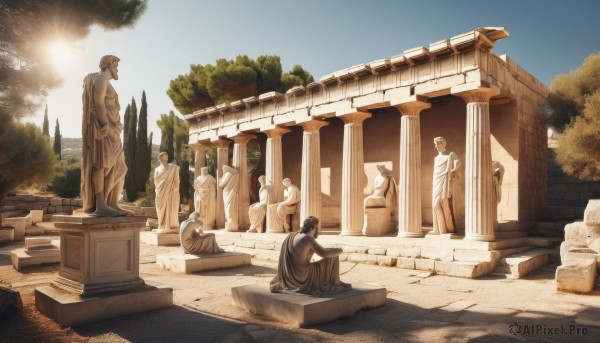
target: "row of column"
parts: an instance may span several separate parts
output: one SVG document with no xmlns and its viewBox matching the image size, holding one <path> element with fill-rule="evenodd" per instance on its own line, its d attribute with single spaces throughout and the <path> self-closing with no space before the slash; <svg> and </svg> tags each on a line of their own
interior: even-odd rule
<svg viewBox="0 0 600 343">
<path fill-rule="evenodd" d="M 467 112 L 465 174 L 465 239 L 485 241 L 493 241 L 492 181 L 489 106 L 489 99 L 498 93 L 490 88 L 479 88 L 454 94 L 463 98 L 467 104 Z M 421 153 L 420 112 L 431 107 L 424 97 L 413 96 L 395 101 L 390 104 L 398 109 L 401 115 L 399 190 L 398 195 L 398 237 L 422 237 L 421 184 Z M 364 160 L 362 123 L 372 115 L 367 112 L 354 112 L 338 116 L 344 121 L 343 160 L 342 164 L 341 235 L 357 236 L 362 234 L 364 216 L 363 195 Z M 321 217 L 321 191 L 320 140 L 319 129 L 329 123 L 319 120 L 313 120 L 297 124 L 304 128 L 303 137 L 301 178 L 301 197 L 300 212 L 301 222 L 309 215 Z M 283 201 L 282 170 L 282 136 L 292 130 L 278 126 L 262 131 L 267 135 L 266 150 L 266 179 L 270 185 L 269 204 Z M 249 185 L 247 177 L 246 145 L 253 135 L 241 133 L 234 137 L 233 167 L 239 170 L 242 177 L 240 185 L 240 223 L 243 228 L 248 227 Z M 222 175 L 222 166 L 227 163 L 229 140 L 218 139 L 211 142 L 217 147 L 217 183 Z M 196 174 L 206 164 L 205 157 L 206 147 L 199 143 L 192 146 L 196 154 Z M 217 191 L 217 227 L 223 227 L 225 222 L 221 194 Z"/>
</svg>

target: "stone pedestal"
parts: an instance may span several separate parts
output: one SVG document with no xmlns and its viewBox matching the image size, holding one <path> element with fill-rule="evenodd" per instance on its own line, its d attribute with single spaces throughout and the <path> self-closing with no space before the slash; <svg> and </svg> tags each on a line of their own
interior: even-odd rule
<svg viewBox="0 0 600 343">
<path fill-rule="evenodd" d="M 86 215 L 78 216 L 59 215 L 54 217 L 55 226 L 60 232 L 61 255 L 58 275 L 51 285 L 36 289 L 36 309 L 65 326 L 75 325 L 126 314 L 141 312 L 172 305 L 172 288 L 147 286 L 139 276 L 139 233 L 147 218 L 142 216 L 116 217 L 95 217 Z"/>
<path fill-rule="evenodd" d="M 391 213 L 390 209 L 384 207 L 380 208 L 365 208 L 364 221 L 363 234 L 367 236 L 379 236 L 387 234 L 393 231 L 393 227 L 392 229 Z"/>
<path fill-rule="evenodd" d="M 180 245 L 180 239 L 179 232 L 175 231 L 165 233 L 152 231 L 145 231 L 140 233 L 140 241 L 143 243 L 154 246 L 175 246 Z"/>
<path fill-rule="evenodd" d="M 251 264 L 251 256 L 247 254 L 231 252 L 226 252 L 215 254 L 194 255 L 182 253 L 158 254 L 156 256 L 156 264 L 162 269 L 170 270 L 174 272 L 187 274 L 191 273 L 221 269 L 239 267 Z"/>
<path fill-rule="evenodd" d="M 43 238 L 25 238 L 25 247 L 17 249 L 11 251 L 11 259 L 13 267 L 18 271 L 24 267 L 29 266 L 60 263 L 60 243 L 59 239 Z"/>
<path fill-rule="evenodd" d="M 232 295 L 234 304 L 248 311 L 262 315 L 278 321 L 302 327 L 329 322 L 342 317 L 353 316 L 358 310 L 375 308 L 385 304 L 386 296 L 386 288 L 368 285 L 356 285 L 350 290 L 334 294 L 321 294 L 317 296 L 306 295 L 294 292 L 276 293 L 270 293 L 269 284 L 252 284 L 232 288 Z"/>
</svg>

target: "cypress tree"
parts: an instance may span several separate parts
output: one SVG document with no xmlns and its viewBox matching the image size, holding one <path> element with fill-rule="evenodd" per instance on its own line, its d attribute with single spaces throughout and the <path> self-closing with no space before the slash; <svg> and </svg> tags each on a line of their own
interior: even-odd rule
<svg viewBox="0 0 600 343">
<path fill-rule="evenodd" d="M 128 156 L 129 152 L 128 145 L 128 130 L 130 118 L 130 104 L 128 104 L 125 111 L 124 118 L 123 138 L 122 140 L 123 144 L 123 148 L 125 157 L 125 159 L 127 162 L 129 158 Z"/>
<path fill-rule="evenodd" d="M 169 115 L 169 124 L 167 127 L 166 136 L 167 134 L 166 143 L 166 151 L 168 155 L 168 161 L 170 164 L 173 160 L 175 156 L 174 147 L 174 125 L 175 115 L 173 111 L 171 111 Z"/>
<path fill-rule="evenodd" d="M 151 132 L 149 137 L 148 148 L 147 163 L 146 167 L 146 171 L 148 174 L 149 175 L 151 171 L 152 153 L 152 146 L 153 136 L 153 132 Z"/>
<path fill-rule="evenodd" d="M 46 103 L 44 118 L 43 125 L 43 134 L 49 137 L 49 126 L 48 111 L 48 107 Z"/>
<path fill-rule="evenodd" d="M 182 162 L 180 170 L 180 181 L 179 190 L 181 199 L 189 199 L 190 195 L 189 193 L 190 189 L 189 174 L 190 176 L 189 169 L 189 160 L 187 152 L 183 152 Z"/>
<path fill-rule="evenodd" d="M 61 160 L 61 137 L 59 123 L 58 119 L 56 119 L 55 133 L 54 138 L 54 143 L 53 145 L 54 151 L 57 156 L 58 160 Z"/>
<path fill-rule="evenodd" d="M 147 125 L 147 105 L 145 91 L 143 91 L 139 116 L 137 135 L 135 158 L 134 169 L 134 174 L 133 174 L 138 191 L 145 192 L 145 188 L 148 175 L 147 164 L 148 154 L 147 150 L 148 148 Z"/>
<path fill-rule="evenodd" d="M 135 164 L 136 146 L 137 112 L 137 108 L 134 97 L 132 100 L 130 107 L 130 116 L 127 131 L 127 140 L 125 143 L 127 147 L 126 164 L 128 169 L 125 180 L 125 188 L 129 202 L 137 199 L 138 195 L 138 188 L 135 179 Z"/>
</svg>

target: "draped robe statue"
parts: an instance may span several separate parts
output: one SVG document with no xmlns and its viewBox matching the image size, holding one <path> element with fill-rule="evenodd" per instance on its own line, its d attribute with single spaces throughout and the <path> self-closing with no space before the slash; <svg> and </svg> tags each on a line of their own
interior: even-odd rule
<svg viewBox="0 0 600 343">
<path fill-rule="evenodd" d="M 239 172 L 235 169 L 226 165 L 223 168 L 223 175 L 219 183 L 219 188 L 223 190 L 223 199 L 225 216 L 226 220 L 225 227 L 227 231 L 238 231 L 238 212 L 239 200 L 238 195 L 239 189 Z"/>
<path fill-rule="evenodd" d="M 265 218 L 267 207 L 268 201 L 269 187 L 266 183 L 266 179 L 264 175 L 261 175 L 258 179 L 261 186 L 259 190 L 259 201 L 253 204 L 249 208 L 248 213 L 250 221 L 250 226 L 247 232 L 259 232 L 259 233 L 263 231 L 263 223 Z"/>
<path fill-rule="evenodd" d="M 459 194 L 457 187 L 459 184 L 459 178 L 458 171 L 462 164 L 457 154 L 445 150 L 446 144 L 445 138 L 441 137 L 435 137 L 434 142 L 435 146 L 439 154 L 435 157 L 434 164 L 432 186 L 432 201 L 433 229 L 432 234 L 442 234 L 455 232 L 457 219 L 456 210 L 459 205 L 456 200 Z"/>
<path fill-rule="evenodd" d="M 219 248 L 213 233 L 204 234 L 201 229 L 202 223 L 199 219 L 199 215 L 197 212 L 193 212 L 188 219 L 182 222 L 180 228 L 180 242 L 185 253 L 198 255 L 203 254 L 214 254 L 223 252 L 223 250 Z"/>
<path fill-rule="evenodd" d="M 208 173 L 208 168 L 204 166 L 201 170 L 201 175 L 197 177 L 194 183 L 194 187 L 195 191 L 194 196 L 194 206 L 199 215 L 199 219 L 203 224 L 203 229 L 211 229 L 214 227 L 216 218 L 216 181 L 214 177 Z"/>
<path fill-rule="evenodd" d="M 279 260 L 277 276 L 273 278 L 270 284 L 270 291 L 276 293 L 288 290 L 296 290 L 302 293 L 334 293 L 350 289 L 351 285 L 340 281 L 339 272 L 339 256 L 343 250 L 338 248 L 323 248 L 315 239 L 318 235 L 318 219 L 310 215 L 305 220 L 300 231 L 291 233 L 287 236 L 282 245 Z M 314 253 L 323 258 L 317 262 L 310 262 Z"/>
<path fill-rule="evenodd" d="M 384 165 L 377 165 L 380 175 L 376 176 L 374 183 L 374 189 L 372 194 L 368 196 L 364 199 L 364 207 L 369 208 L 394 207 L 390 200 L 393 200 L 393 197 L 387 195 L 395 195 L 395 184 L 392 180 L 391 176 L 388 175 L 386 169 Z"/>
<path fill-rule="evenodd" d="M 154 170 L 154 176 L 156 199 L 155 201 L 158 219 L 158 227 L 154 232 L 170 232 L 179 228 L 179 221 L 178 217 L 180 196 L 179 193 L 179 173 L 180 167 L 174 164 L 167 164 L 168 156 L 164 152 L 158 155 L 161 164 Z"/>
<path fill-rule="evenodd" d="M 282 230 L 286 232 L 290 230 L 290 225 L 287 219 L 287 215 L 293 214 L 297 211 L 299 200 L 300 202 L 300 191 L 297 186 L 293 185 L 289 178 L 285 178 L 282 182 L 285 187 L 284 194 L 284 200 L 279 203 L 268 205 L 268 214 L 271 222 L 269 230 L 272 231 L 280 231 Z"/>
</svg>

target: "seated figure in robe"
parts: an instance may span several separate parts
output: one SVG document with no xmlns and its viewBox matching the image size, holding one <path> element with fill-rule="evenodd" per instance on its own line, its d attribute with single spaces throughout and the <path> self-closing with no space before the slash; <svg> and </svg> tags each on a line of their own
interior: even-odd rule
<svg viewBox="0 0 600 343">
<path fill-rule="evenodd" d="M 214 254 L 224 252 L 219 247 L 216 241 L 215 235 L 213 233 L 205 234 L 201 229 L 203 225 L 201 221 L 198 220 L 199 216 L 198 212 L 193 212 L 188 219 L 182 222 L 180 226 L 180 237 L 181 245 L 185 253 L 197 255 L 202 254 Z"/>
<path fill-rule="evenodd" d="M 300 191 L 297 186 L 293 185 L 289 178 L 285 178 L 282 182 L 285 187 L 284 194 L 284 200 L 278 203 L 269 205 L 268 208 L 268 212 L 271 224 L 270 225 L 269 231 L 281 231 L 282 228 L 284 232 L 290 231 L 290 224 L 288 220 L 288 215 L 293 214 L 297 211 L 300 198 Z"/>
<path fill-rule="evenodd" d="M 268 200 L 269 186 L 266 185 L 266 177 L 263 175 L 258 178 L 258 180 L 261 186 L 259 190 L 259 201 L 253 204 L 249 208 L 248 213 L 250 221 L 250 226 L 247 232 L 259 233 L 263 231 L 263 224 L 265 217 L 267 208 Z"/>
<path fill-rule="evenodd" d="M 324 248 L 315 240 L 318 236 L 318 221 L 317 217 L 309 216 L 305 220 L 300 231 L 290 233 L 283 242 L 280 254 L 277 274 L 270 283 L 270 292 L 277 293 L 287 290 L 296 290 L 302 293 L 334 293 L 351 289 L 351 285 L 340 281 L 339 272 L 339 256 L 343 250 L 338 248 Z M 316 262 L 311 262 L 314 252 L 323 258 Z"/>
<path fill-rule="evenodd" d="M 384 165 L 377 165 L 377 168 L 380 173 L 374 180 L 374 189 L 372 194 L 368 196 L 364 199 L 364 208 L 375 208 L 388 207 L 394 204 L 390 204 L 392 197 L 390 196 L 394 195 L 395 187 L 394 189 L 395 184 L 392 179 Z"/>
</svg>

